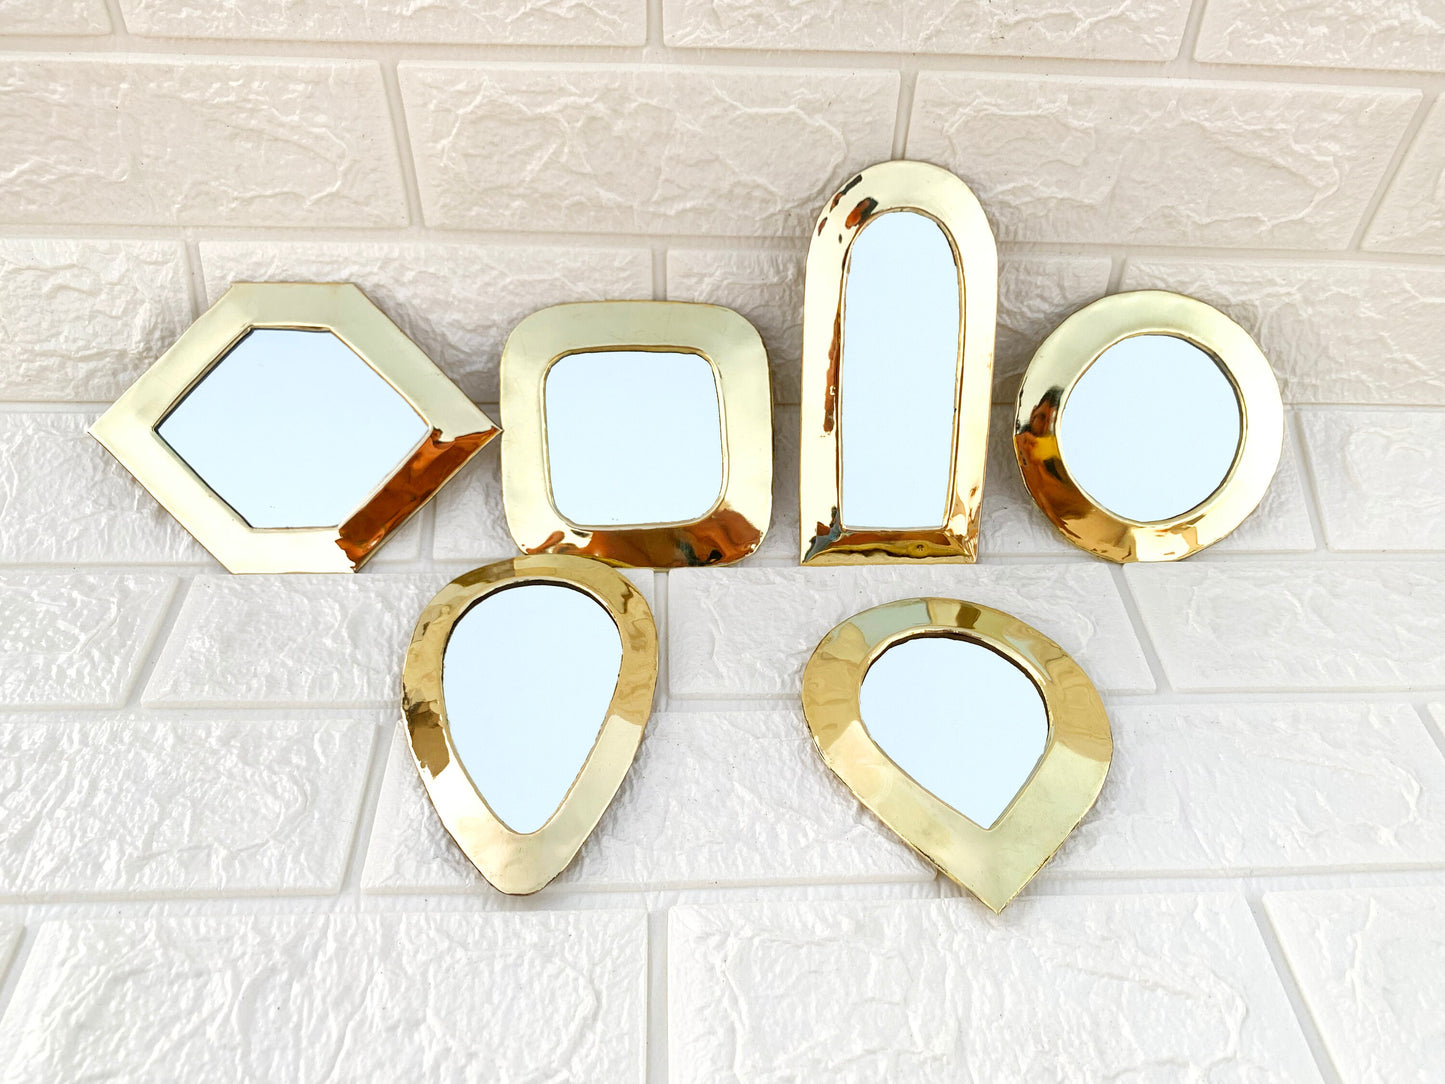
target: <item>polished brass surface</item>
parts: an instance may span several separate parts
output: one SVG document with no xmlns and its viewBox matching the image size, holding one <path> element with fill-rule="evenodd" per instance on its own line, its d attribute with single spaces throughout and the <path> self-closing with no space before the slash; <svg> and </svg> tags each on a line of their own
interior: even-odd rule
<svg viewBox="0 0 1445 1084">
<path fill-rule="evenodd" d="M 800 563 L 821 564 L 889 562 L 921 560 L 974 562 L 987 446 L 997 295 L 997 258 L 994 237 L 977 198 L 962 180 L 944 169 L 921 162 L 893 161 L 874 165 L 853 176 L 830 200 L 817 221 L 807 257 L 803 331 L 800 503 Z M 840 515 L 841 451 L 838 412 L 844 341 L 844 301 L 851 246 L 866 225 L 886 212 L 911 210 L 932 218 L 948 238 L 958 270 L 961 317 L 949 492 L 939 494 L 939 506 L 946 509 L 937 530 L 851 529 Z"/>
<path fill-rule="evenodd" d="M 358 287 L 348 283 L 238 283 L 234 285 L 92 425 L 90 432 L 204 546 L 231 572 L 354 572 L 474 454 L 500 431 Z M 245 335 L 258 327 L 330 331 L 398 392 L 430 427 L 430 434 L 346 521 L 333 527 L 253 528 L 191 469 L 156 432 L 165 417 Z M 358 428 L 357 441 L 366 440 L 366 433 Z"/>
<path fill-rule="evenodd" d="M 893 831 L 952 880 L 965 887 L 995 912 L 1001 911 L 1033 877 L 1094 805 L 1113 757 L 1111 731 L 1102 702 L 1086 674 L 1060 646 L 1020 620 L 995 609 L 949 598 L 905 599 L 863 611 L 834 628 L 821 641 L 803 670 L 802 707 L 817 747 L 831 770 Z M 921 786 L 882 751 L 869 734 L 859 708 L 861 685 L 870 665 L 889 648 L 906 640 L 931 636 L 958 637 L 985 646 L 1018 666 L 1038 687 L 1047 711 L 1048 735 L 1043 754 L 1031 776 L 991 828 L 983 828 Z M 967 711 L 968 689 L 959 689 L 960 711 Z M 948 725 L 949 720 L 920 720 L 920 725 Z"/>
<path fill-rule="evenodd" d="M 507 340 L 501 360 L 501 409 L 508 426 L 503 438 L 503 500 L 509 531 L 523 552 L 577 554 L 622 566 L 663 568 L 730 564 L 752 553 L 761 542 L 771 520 L 772 428 L 770 380 L 765 349 L 753 325 L 732 310 L 711 305 L 674 302 L 614 301 L 562 304 L 535 312 L 519 323 Z M 554 506 L 549 478 L 543 389 L 549 368 L 565 355 L 604 350 L 630 350 L 694 353 L 704 358 L 714 371 L 722 423 L 723 488 L 708 514 L 686 523 L 603 526 L 573 523 Z M 646 418 L 616 418 L 617 426 L 641 426 Z"/>
<path fill-rule="evenodd" d="M 1283 408 L 1278 385 L 1269 363 L 1249 334 L 1229 317 L 1201 301 L 1171 292 L 1148 290 L 1110 295 L 1082 308 L 1063 322 L 1038 349 L 1023 379 L 1017 398 L 1014 442 L 1016 457 L 1026 487 L 1049 520 L 1074 545 L 1114 562 L 1167 561 L 1185 558 L 1228 535 L 1251 513 L 1264 496 L 1278 466 L 1283 440 Z M 1169 520 L 1142 522 L 1121 517 L 1098 505 L 1073 478 L 1060 451 L 1056 430 L 1070 393 L 1088 367 L 1112 345 L 1136 335 L 1171 335 L 1185 340 L 1212 356 L 1234 387 L 1240 410 L 1240 440 L 1232 465 L 1218 488 L 1204 502 Z M 1140 455 L 1169 456 L 1170 448 L 1139 448 Z"/>
<path fill-rule="evenodd" d="M 616 794 L 632 762 L 650 716 L 658 669 L 657 634 L 649 607 L 634 584 L 601 562 L 575 556 L 544 555 L 513 558 L 468 572 L 445 586 L 423 609 L 406 654 L 402 680 L 402 703 L 412 754 L 432 804 L 446 829 L 487 881 L 504 893 L 522 895 L 538 892 L 571 862 Z M 529 834 L 515 833 L 491 810 L 458 757 L 452 738 L 443 691 L 443 657 L 454 626 L 468 609 L 490 593 L 528 584 L 554 584 L 582 591 L 605 608 L 619 629 L 622 659 L 617 685 L 592 749 L 560 805 L 543 827 Z M 566 681 L 566 659 L 557 659 L 556 680 Z"/>
</svg>

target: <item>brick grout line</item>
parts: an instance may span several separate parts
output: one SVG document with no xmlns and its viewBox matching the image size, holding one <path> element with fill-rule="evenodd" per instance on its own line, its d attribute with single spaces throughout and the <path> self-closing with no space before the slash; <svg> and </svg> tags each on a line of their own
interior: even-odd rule
<svg viewBox="0 0 1445 1084">
<path fill-rule="evenodd" d="M 1406 126 L 1373 194 L 1361 212 L 1361 218 L 1347 246 L 1348 250 L 1361 251 L 1364 240 L 1394 184 L 1403 163 L 1423 127 L 1438 97 L 1438 92 L 1425 91 L 1414 115 Z"/>
<path fill-rule="evenodd" d="M 8 969 L 0 980 L 0 1037 L 7 1033 L 3 1025 L 14 1002 L 15 993 L 24 972 L 28 969 L 29 957 L 39 933 L 40 923 L 31 922 L 28 917 L 20 925 L 20 938 L 9 961 Z M 10 1051 L 0 1046 L 0 1066 L 9 1062 L 6 1056 Z"/>
<path fill-rule="evenodd" d="M 1181 34 L 1179 49 L 1172 61 L 1166 63 L 1165 67 L 1178 74 L 1186 76 L 1200 68 L 1200 64 L 1195 57 L 1199 36 L 1207 10 L 1208 0 L 1194 0 L 1186 17 L 1185 24 Z"/>
<path fill-rule="evenodd" d="M 209 308 L 208 295 L 205 284 L 204 267 L 200 252 L 199 242 L 193 238 L 188 237 L 183 241 L 186 270 L 186 282 L 193 321 Z"/>
<path fill-rule="evenodd" d="M 167 605 L 150 636 L 141 665 L 137 667 L 128 687 L 120 710 L 134 711 L 142 706 L 145 689 L 174 630 L 189 593 L 192 578 L 184 575 L 173 585 Z"/>
<path fill-rule="evenodd" d="M 1249 892 L 1246 896 L 1248 906 L 1281 986 L 1324 1084 L 1343 1084 L 1343 1080 L 1329 1053 L 1321 1031 L 1305 999 L 1298 979 L 1289 963 L 1272 922 L 1265 909 L 1261 895 Z"/>
<path fill-rule="evenodd" d="M 371 839 L 374 832 L 376 815 L 397 721 L 390 718 L 390 712 L 374 711 L 371 729 L 372 745 L 368 767 L 349 840 L 347 864 L 336 897 L 360 902 L 366 895 L 363 888 L 364 869 Z"/>
<path fill-rule="evenodd" d="M 647 908 L 648 942 L 648 970 L 646 984 L 646 1026 L 644 1036 L 644 1084 L 668 1084 L 670 1074 L 667 971 L 668 967 L 668 932 L 670 907 Z"/>
<path fill-rule="evenodd" d="M 1135 598 L 1124 574 L 1124 565 L 1111 564 L 1109 571 L 1117 593 L 1155 684 L 1155 688 L 1146 695 L 1173 692 L 1172 687 L 1161 659 L 1153 643 Z"/>
<path fill-rule="evenodd" d="M 1424 700 L 1417 700 L 1412 704 L 1428 735 L 1440 751 L 1441 756 L 1445 759 L 1445 726 L 1437 724 L 1429 708 L 1430 701 Z"/>
<path fill-rule="evenodd" d="M 1307 515 L 1316 548 L 1315 553 L 1335 553 L 1329 549 L 1323 521 L 1322 503 L 1314 468 L 1313 458 L 1303 426 L 1301 412 L 1297 409 L 1288 409 L 1286 413 L 1286 426 L 1293 439 L 1296 451 Z"/>
<path fill-rule="evenodd" d="M 384 61 L 381 65 L 383 83 L 394 140 L 394 148 L 405 194 L 409 227 L 407 235 L 426 225 L 413 146 L 396 63 Z"/>
<path fill-rule="evenodd" d="M 896 160 L 905 158 L 912 116 L 917 80 L 917 68 L 912 64 L 906 64 L 899 69 L 899 86 L 895 126 L 891 154 L 891 158 Z"/>
</svg>

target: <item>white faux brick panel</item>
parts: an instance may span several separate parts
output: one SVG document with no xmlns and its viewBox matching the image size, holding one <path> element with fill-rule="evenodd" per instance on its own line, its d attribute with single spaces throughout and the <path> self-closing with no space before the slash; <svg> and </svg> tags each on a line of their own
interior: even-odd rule
<svg viewBox="0 0 1445 1084">
<path fill-rule="evenodd" d="M 1445 889 L 1434 887 L 1270 893 L 1264 897 L 1265 908 L 1330 1056 L 1344 1080 L 1364 1084 L 1428 1084 L 1439 1079 L 1440 1066 L 1445 1065 L 1445 939 L 1438 917 L 1445 908 Z"/>
<path fill-rule="evenodd" d="M 896 839 L 831 776 L 816 753 L 800 713 L 784 711 L 735 711 L 720 713 L 663 713 L 652 716 L 637 759 L 610 809 L 558 884 L 580 888 L 653 889 L 733 884 L 932 880 L 934 871 Z M 441 824 L 425 794 L 402 731 L 397 730 L 370 839 L 363 883 L 369 891 L 477 890 L 493 896 Z"/>
<path fill-rule="evenodd" d="M 355 281 L 473 399 L 494 403 L 498 397 L 498 365 L 504 340 L 518 321 L 537 309 L 567 301 L 652 298 L 651 253 L 644 249 L 446 244 L 294 242 L 219 242 L 200 245 L 208 298 L 212 303 L 235 281 Z"/>
<path fill-rule="evenodd" d="M 735 308 L 758 327 L 768 347 L 776 401 L 796 404 L 800 397 L 802 314 L 805 254 L 801 251 L 774 252 L 680 249 L 668 253 L 667 286 L 669 299 L 708 302 Z M 1000 401 L 1015 394 L 1019 378 L 1043 338 L 1072 311 L 1105 293 L 1112 264 L 1107 257 L 1017 256 L 1004 252 L 999 263 L 999 307 L 995 354 L 995 395 Z"/>
<path fill-rule="evenodd" d="M 419 3 L 414 0 L 369 0 L 365 5 L 338 0 L 309 0 L 303 3 L 233 3 L 198 5 L 182 0 L 119 0 L 128 30 L 133 34 L 177 37 L 336 41 L 610 45 L 641 45 L 646 38 L 646 6 L 644 0 L 485 0 L 481 2 Z"/>
<path fill-rule="evenodd" d="M 1345 869 L 1371 866 L 1438 865 L 1445 859 L 1445 760 L 1410 705 L 1310 702 L 1239 704 L 1109 705 L 1115 746 L 1110 774 L 1096 807 L 1067 841 L 1045 876 L 1090 873 L 1248 874 L 1266 870 Z"/>
<path fill-rule="evenodd" d="M 1245 0 L 1212 0 L 1206 7 L 1194 56 L 1208 62 L 1345 68 L 1445 70 L 1445 15 L 1435 0 L 1397 0 L 1383 5 L 1375 0 L 1300 0 L 1284 4 L 1258 5 Z"/>
<path fill-rule="evenodd" d="M 0 412 L 0 563 L 185 562 L 209 560 L 205 552 L 165 510 L 86 430 L 95 415 L 69 412 Z"/>
<path fill-rule="evenodd" d="M 1065 541 L 1034 503 L 1020 477 L 1013 446 L 1014 407 L 995 407 L 992 419 L 979 543 L 984 560 L 996 555 L 1047 554 L 1062 558 L 1082 555 L 1082 551 Z M 1209 549 L 1208 554 L 1235 552 L 1278 552 L 1314 550 L 1315 542 L 1294 440 L 1287 428 L 1279 468 L 1258 508 L 1230 535 Z"/>
<path fill-rule="evenodd" d="M 0 35 L 103 35 L 112 32 L 111 20 L 104 0 L 8 0 L 0 10 Z"/>
<path fill-rule="evenodd" d="M 1363 241 L 1365 249 L 1445 255 L 1445 186 L 1439 181 L 1445 170 L 1445 98 L 1435 103 L 1399 167 Z"/>
<path fill-rule="evenodd" d="M 130 921 L 55 921 L 42 925 L 0 1031 L 0 1081 L 100 1079 L 120 1080 L 371 1081 L 487 1079 L 497 1081 L 638 1082 L 642 1080 L 645 1025 L 646 926 L 637 913 L 561 913 L 545 915 L 462 914 L 221 916 Z"/>
<path fill-rule="evenodd" d="M 760 1080 L 953 1082 L 961 1079 L 992 1082 L 1204 1079 L 1318 1081 L 1318 1075 L 1250 912 L 1241 897 L 1221 896 L 1029 898 L 1017 903 L 999 919 L 970 899 L 893 903 L 795 903 L 675 908 L 671 911 L 668 956 L 669 1079 L 678 1084 Z"/>
<path fill-rule="evenodd" d="M 6 923 L 0 925 L 0 982 L 4 981 L 8 972 L 9 966 L 21 936 L 22 928 Z"/>
<path fill-rule="evenodd" d="M 669 573 L 669 648 L 670 690 L 673 696 L 718 698 L 741 697 L 798 698 L 803 667 L 820 639 L 835 625 L 865 608 L 900 599 L 929 596 L 958 598 L 1002 609 L 1032 624 L 1073 654 L 1102 690 L 1153 690 L 1153 681 L 1108 569 L 1097 562 L 1053 565 L 936 565 L 918 568 L 870 567 L 685 569 Z"/>
<path fill-rule="evenodd" d="M 1417 562 L 1190 562 L 1186 564 L 1126 567 L 1125 575 L 1170 682 L 1177 689 L 1280 688 L 1304 690 L 1433 687 L 1445 684 L 1445 565 Z"/>
<path fill-rule="evenodd" d="M 0 397 L 10 400 L 109 400 L 116 397 L 177 338 L 192 319 L 184 247 L 173 242 L 45 239 L 0 240 Z"/>
<path fill-rule="evenodd" d="M 171 576 L 139 574 L 45 574 L 0 572 L 0 705 L 17 707 L 120 706 L 133 683 L 176 585 Z"/>
<path fill-rule="evenodd" d="M 1346 403 L 1445 404 L 1445 363 L 1441 359 L 1439 329 L 1445 321 L 1445 270 L 1432 267 L 1334 262 L 1227 260 L 1130 259 L 1122 278 L 1121 289 L 1167 289 L 1195 296 L 1225 311 L 1255 337 L 1276 371 L 1287 403 Z"/>
<path fill-rule="evenodd" d="M 482 452 L 439 493 L 435 500 L 434 555 L 437 560 L 467 560 L 479 565 L 516 556 L 519 551 L 507 528 L 503 507 L 500 472 L 500 456 L 489 449 Z M 496 420 L 499 414 L 488 414 Z"/>
<path fill-rule="evenodd" d="M 798 553 L 799 516 L 800 428 L 799 413 L 797 407 L 775 407 L 773 415 L 773 499 L 770 526 L 767 534 L 747 564 L 765 562 L 796 566 Z"/>
<path fill-rule="evenodd" d="M 149 716 L 83 721 L 6 720 L 0 723 L 0 898 L 46 900 L 69 895 L 172 895 L 258 893 L 334 893 L 340 889 L 365 783 L 375 729 L 368 723 L 345 722 L 169 720 Z"/>
<path fill-rule="evenodd" d="M 1189 0 L 1024 0 L 1006 5 L 976 4 L 936 6 L 925 0 L 827 0 L 803 5 L 782 0 L 664 0 L 665 40 L 672 46 L 715 48 L 790 49 L 1166 60 L 1175 57 L 1189 10 Z"/>
<path fill-rule="evenodd" d="M 1002 240 L 1331 248 L 1347 246 L 1420 98 L 1416 90 L 1235 84 L 1026 75 L 984 75 L 924 72 L 918 77 L 907 154 L 953 168 L 975 189 Z"/>
<path fill-rule="evenodd" d="M 398 162 L 379 66 L 372 62 L 47 58 L 10 57 L 0 62 L 0 131 L 4 131 L 5 183 L 0 189 L 0 221 L 31 223 L 85 223 L 274 226 L 395 226 L 408 222 Z"/>
<path fill-rule="evenodd" d="M 895 71 L 804 71 L 620 67 L 515 67 L 402 63 L 400 75 L 426 222 L 436 227 L 590 232 L 695 233 L 802 238 L 825 200 L 849 172 L 890 156 L 900 76 Z"/>
<path fill-rule="evenodd" d="M 164 705 L 280 705 L 375 706 L 399 704 L 402 658 L 423 605 L 449 579 L 444 573 L 395 574 L 365 573 L 357 575 L 300 575 L 280 577 L 196 576 L 144 692 L 145 703 Z"/>
<path fill-rule="evenodd" d="M 1445 412 L 1367 410 L 1363 411 L 1306 411 L 1301 417 L 1328 546 L 1337 550 L 1445 550 L 1445 490 L 1440 481 L 1445 475 Z"/>
</svg>

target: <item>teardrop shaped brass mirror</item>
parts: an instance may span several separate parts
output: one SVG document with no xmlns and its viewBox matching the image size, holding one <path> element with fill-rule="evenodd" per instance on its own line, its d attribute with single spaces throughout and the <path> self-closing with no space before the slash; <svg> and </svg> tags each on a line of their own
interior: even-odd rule
<svg viewBox="0 0 1445 1084">
<path fill-rule="evenodd" d="M 431 600 L 418 620 L 403 669 L 403 707 L 413 756 L 430 799 L 446 829 L 491 885 L 508 894 L 529 894 L 542 888 L 570 863 L 610 803 L 633 760 L 649 717 L 657 676 L 657 636 L 650 610 L 637 587 L 613 569 L 593 559 L 561 555 L 523 556 L 474 570 L 452 581 Z"/>
</svg>

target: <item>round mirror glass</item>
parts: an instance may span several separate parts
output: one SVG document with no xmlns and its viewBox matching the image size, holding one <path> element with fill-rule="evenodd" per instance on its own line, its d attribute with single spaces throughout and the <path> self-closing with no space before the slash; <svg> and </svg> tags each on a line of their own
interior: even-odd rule
<svg viewBox="0 0 1445 1084">
<path fill-rule="evenodd" d="M 944 522 L 950 489 L 961 316 L 958 270 L 949 240 L 935 220 L 918 212 L 898 211 L 880 214 L 861 230 L 849 249 L 844 295 L 843 353 L 839 381 L 841 470 L 840 517 L 847 527 L 885 529 L 936 528 Z"/>
<path fill-rule="evenodd" d="M 526 582 L 487 594 L 457 620 L 443 654 L 442 693 L 452 740 L 462 764 L 488 806 L 513 832 L 530 833 L 542 827 L 560 805 L 589 755 L 607 715 L 620 672 L 623 651 L 619 631 L 607 610 L 588 594 L 564 585 Z"/>
<path fill-rule="evenodd" d="M 273 328 L 251 330 L 213 367 L 157 427 L 158 434 L 207 486 L 254 528 L 336 527 L 346 522 L 427 437 L 430 428 L 400 393 L 330 331 Z"/>
<path fill-rule="evenodd" d="M 1147 523 L 1172 519 L 1194 509 L 1218 489 L 1234 463 L 1241 439 L 1241 410 L 1234 386 L 1213 356 L 1186 340 L 1173 335 L 1145 334 L 1126 338 L 1103 351 L 1081 375 L 1066 398 L 1057 418 L 1059 453 L 1076 484 L 1100 507 L 1121 518 Z"/>
<path fill-rule="evenodd" d="M 967 638 L 948 636 L 922 636 L 902 641 L 884 651 L 868 668 L 859 691 L 860 716 L 874 742 L 905 772 L 936 797 L 982 827 L 991 827 L 1030 777 L 1047 747 L 1048 713 L 1041 692 L 1024 671 L 1000 654 Z"/>
<path fill-rule="evenodd" d="M 691 522 L 705 517 L 719 500 L 723 482 L 723 438 L 718 392 L 711 364 L 703 356 L 688 352 L 625 350 L 572 353 L 557 360 L 547 372 L 544 386 L 547 462 L 553 505 L 562 516 L 579 526 L 643 525 Z"/>
</svg>

